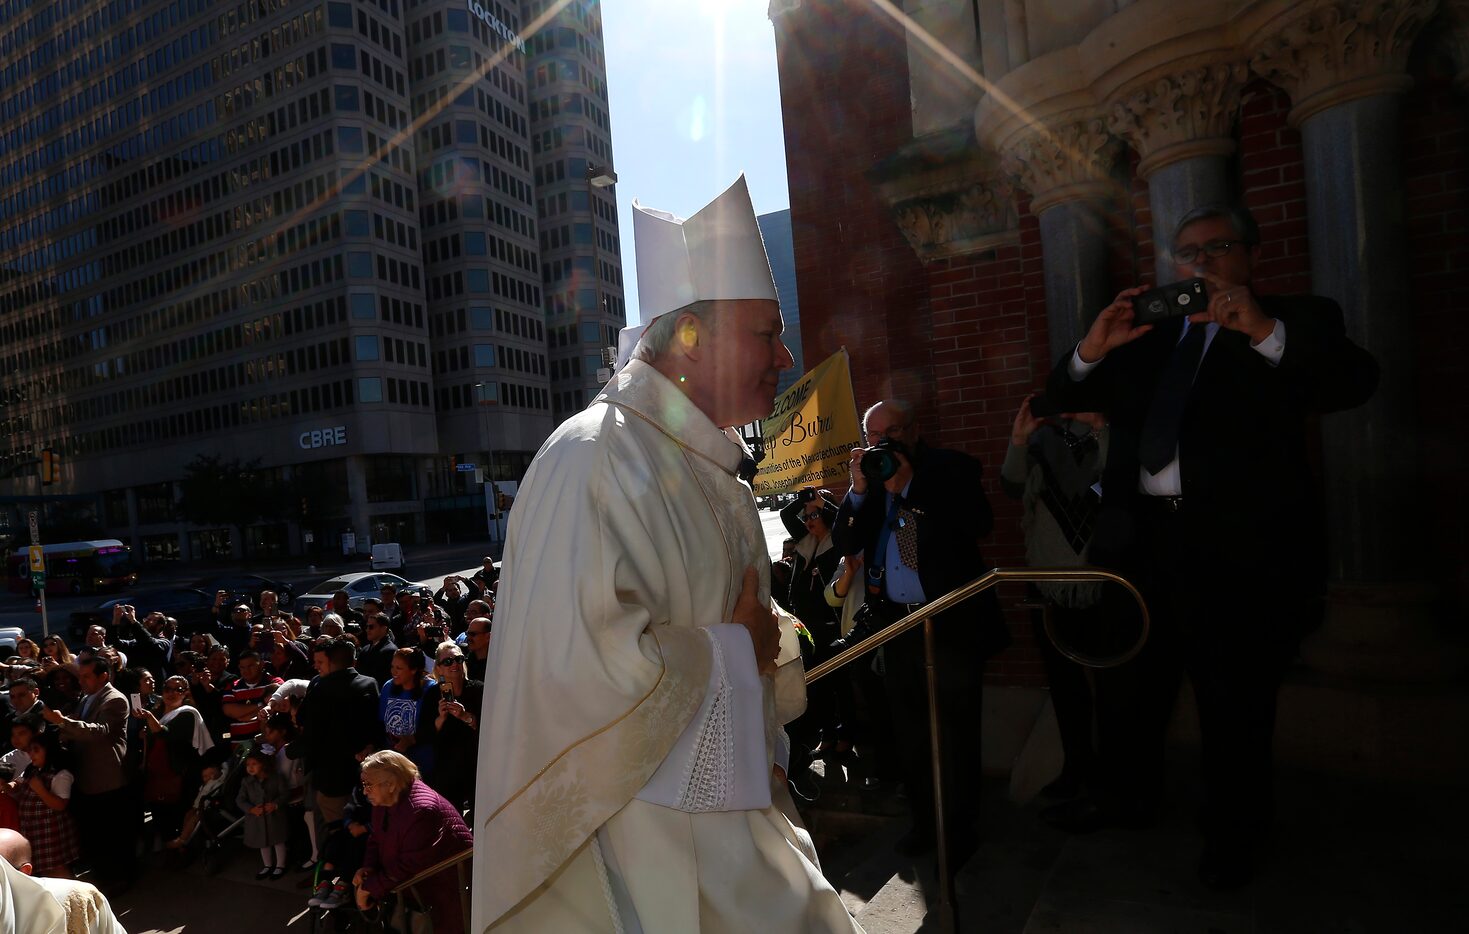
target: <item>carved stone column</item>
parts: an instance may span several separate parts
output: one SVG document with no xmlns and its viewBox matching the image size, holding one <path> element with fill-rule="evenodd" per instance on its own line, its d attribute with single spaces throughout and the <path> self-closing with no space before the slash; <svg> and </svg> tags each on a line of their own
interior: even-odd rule
<svg viewBox="0 0 1469 934">
<path fill-rule="evenodd" d="M 1333 583 L 1408 582 L 1421 576 L 1415 568 L 1420 468 L 1414 373 L 1415 359 L 1401 181 L 1399 94 L 1413 83 L 1405 70 L 1411 43 L 1437 6 L 1437 0 L 1314 0 L 1308 3 L 1278 3 L 1279 12 L 1249 39 L 1252 68 L 1289 92 L 1294 103 L 1289 120 L 1301 130 L 1306 166 L 1308 229 L 1314 290 L 1335 299 L 1344 309 L 1349 335 L 1375 353 L 1382 372 L 1379 390 L 1366 406 L 1323 420 Z"/>
<path fill-rule="evenodd" d="M 1117 190 L 1110 178 L 1118 147 L 1100 118 L 1091 117 L 1028 128 L 1006 144 L 1003 165 L 1032 196 L 1031 212 L 1038 217 L 1041 236 L 1051 359 L 1055 360 L 1081 340 L 1095 315 L 1112 300 L 1103 205 Z"/>
<path fill-rule="evenodd" d="M 1248 79 L 1248 69 L 1243 61 L 1217 61 L 1154 76 L 1125 87 L 1110 98 L 1107 119 L 1110 130 L 1130 143 L 1140 154 L 1139 173 L 1148 181 L 1158 282 L 1165 283 L 1175 278 L 1167 252 L 1173 227 L 1188 210 L 1199 205 L 1228 202 L 1232 196 L 1227 161 L 1234 151 L 1233 124 L 1240 105 L 1241 91 Z"/>
</svg>

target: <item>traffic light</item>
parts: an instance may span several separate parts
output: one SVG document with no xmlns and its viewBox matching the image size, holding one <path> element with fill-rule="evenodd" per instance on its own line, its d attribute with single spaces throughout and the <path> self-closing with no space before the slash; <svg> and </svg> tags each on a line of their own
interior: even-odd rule
<svg viewBox="0 0 1469 934">
<path fill-rule="evenodd" d="M 58 482 L 60 474 L 60 457 L 53 449 L 42 449 L 41 456 L 41 479 L 42 485 L 51 485 Z"/>
</svg>

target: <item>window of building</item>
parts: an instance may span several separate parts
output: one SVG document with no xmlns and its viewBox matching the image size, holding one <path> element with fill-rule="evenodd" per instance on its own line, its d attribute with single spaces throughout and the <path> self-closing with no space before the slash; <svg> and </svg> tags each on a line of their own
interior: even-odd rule
<svg viewBox="0 0 1469 934">
<path fill-rule="evenodd" d="M 348 276 L 355 278 L 372 278 L 374 274 L 373 255 L 369 252 L 348 252 Z"/>
<path fill-rule="evenodd" d="M 488 331 L 493 329 L 493 319 L 492 310 L 487 307 L 471 307 L 470 311 L 471 325 L 474 330 Z"/>
<path fill-rule="evenodd" d="M 383 392 L 380 377 L 358 378 L 358 403 L 377 403 L 383 401 Z"/>
<path fill-rule="evenodd" d="M 371 220 L 369 212 L 362 210 L 349 210 L 344 212 L 345 228 L 346 234 L 350 236 L 369 236 L 371 229 Z"/>
<path fill-rule="evenodd" d="M 374 335 L 360 335 L 355 338 L 356 357 L 357 361 L 376 361 L 380 359 L 380 349 L 378 337 Z"/>
<path fill-rule="evenodd" d="M 495 346 L 491 344 L 476 344 L 474 347 L 474 356 L 475 366 L 480 367 L 494 367 L 496 364 Z"/>
</svg>

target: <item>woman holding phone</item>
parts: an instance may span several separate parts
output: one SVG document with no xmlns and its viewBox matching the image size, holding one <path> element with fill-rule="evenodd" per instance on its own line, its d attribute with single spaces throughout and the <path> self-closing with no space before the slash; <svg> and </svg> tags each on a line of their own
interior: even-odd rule
<svg viewBox="0 0 1469 934">
<path fill-rule="evenodd" d="M 419 743 L 431 742 L 435 750 L 436 769 L 429 785 L 462 811 L 471 805 L 474 794 L 478 756 L 478 718 L 483 696 L 483 683 L 468 678 L 463 650 L 454 642 L 446 641 L 439 645 L 435 654 L 435 674 L 439 678 L 440 696 L 435 716 L 422 721 L 419 737 Z"/>
</svg>

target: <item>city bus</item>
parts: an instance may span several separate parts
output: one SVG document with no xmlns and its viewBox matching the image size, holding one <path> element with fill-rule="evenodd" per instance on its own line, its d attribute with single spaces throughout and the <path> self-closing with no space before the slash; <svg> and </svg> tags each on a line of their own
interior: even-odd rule
<svg viewBox="0 0 1469 934">
<path fill-rule="evenodd" d="M 108 539 L 43 545 L 46 568 L 46 593 L 51 594 L 79 594 L 122 589 L 136 584 L 138 577 L 133 563 L 129 546 L 118 540 Z M 11 592 L 30 593 L 31 589 L 28 547 L 22 546 L 8 558 L 8 581 Z"/>
</svg>

